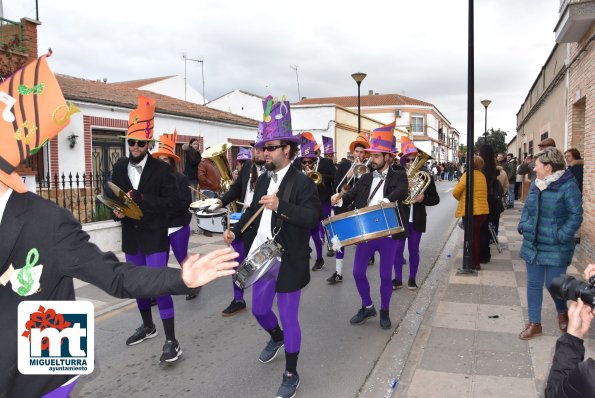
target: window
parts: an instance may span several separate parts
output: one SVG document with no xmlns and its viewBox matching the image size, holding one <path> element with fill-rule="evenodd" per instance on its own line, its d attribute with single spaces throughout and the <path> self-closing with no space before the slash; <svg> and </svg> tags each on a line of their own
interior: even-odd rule
<svg viewBox="0 0 595 398">
<path fill-rule="evenodd" d="M 531 155 L 533 155 L 533 140 L 531 140 L 532 141 L 529 141 L 528 145 L 529 149 L 528 147 L 528 153 Z"/>
<path fill-rule="evenodd" d="M 540 142 L 546 139 L 547 137 L 548 139 L 548 132 L 546 131 L 545 133 L 541 134 Z"/>
<path fill-rule="evenodd" d="M 412 115 L 411 122 L 411 131 L 414 133 L 423 133 L 424 131 L 424 116 L 422 115 Z"/>
</svg>

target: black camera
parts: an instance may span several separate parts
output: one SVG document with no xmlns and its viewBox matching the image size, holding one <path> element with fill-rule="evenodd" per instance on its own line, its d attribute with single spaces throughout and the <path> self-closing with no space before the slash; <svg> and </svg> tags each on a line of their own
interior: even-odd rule
<svg viewBox="0 0 595 398">
<path fill-rule="evenodd" d="M 586 304 L 592 308 L 595 307 L 595 276 L 593 276 L 589 279 L 589 283 L 582 282 L 573 277 L 568 275 L 557 277 L 552 280 L 551 289 L 554 296 L 565 301 L 570 300 L 576 301 L 579 298 Z"/>
</svg>

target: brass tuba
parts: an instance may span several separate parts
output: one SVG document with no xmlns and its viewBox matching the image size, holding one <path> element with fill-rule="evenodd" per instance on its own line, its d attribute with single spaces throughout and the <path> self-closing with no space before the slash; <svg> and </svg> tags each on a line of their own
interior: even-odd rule
<svg viewBox="0 0 595 398">
<path fill-rule="evenodd" d="M 417 149 L 418 153 L 406 173 L 408 178 L 412 178 L 414 182 L 409 188 L 408 198 L 403 201 L 404 204 L 408 205 L 416 203 L 415 198 L 426 190 L 430 184 L 432 178 L 429 173 L 421 170 L 425 163 L 432 158 L 431 156 L 419 149 Z"/>
<path fill-rule="evenodd" d="M 211 159 L 215 165 L 220 175 L 220 181 L 221 191 L 219 192 L 221 195 L 227 192 L 233 182 L 232 174 L 227 157 L 227 151 L 233 146 L 229 143 L 223 143 L 213 146 L 212 146 L 203 152 L 202 157 L 207 159 Z M 233 212 L 236 212 L 235 201 L 230 204 Z"/>
</svg>

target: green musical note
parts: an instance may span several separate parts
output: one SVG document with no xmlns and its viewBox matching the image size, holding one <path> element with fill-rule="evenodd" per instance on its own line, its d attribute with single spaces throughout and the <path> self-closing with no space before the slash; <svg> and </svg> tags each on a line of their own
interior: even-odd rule
<svg viewBox="0 0 595 398">
<path fill-rule="evenodd" d="M 29 89 L 26 85 L 22 84 L 18 86 L 18 90 L 21 95 L 26 95 L 33 94 L 35 95 L 39 94 L 43 91 L 44 87 L 44 83 L 40 83 L 30 88 Z"/>
<path fill-rule="evenodd" d="M 36 248 L 32 248 L 27 254 L 26 263 L 22 269 L 18 271 L 17 278 L 21 285 L 17 290 L 17 293 L 22 296 L 26 296 L 31 289 L 34 283 L 33 277 L 30 269 L 36 265 L 39 258 L 39 253 Z"/>
</svg>

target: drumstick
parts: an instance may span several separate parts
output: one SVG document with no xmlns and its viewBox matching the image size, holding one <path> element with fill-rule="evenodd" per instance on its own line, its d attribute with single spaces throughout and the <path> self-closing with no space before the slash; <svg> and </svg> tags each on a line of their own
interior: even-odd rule
<svg viewBox="0 0 595 398">
<path fill-rule="evenodd" d="M 227 214 L 227 230 L 230 230 L 231 225 L 230 224 L 230 216 L 231 210 L 228 209 Z M 228 244 L 228 248 L 229 247 L 232 245 Z"/>
<path fill-rule="evenodd" d="M 262 212 L 264 210 L 265 206 L 264 203 L 248 221 L 241 230 L 242 235 L 246 230 Z M 278 188 L 273 194 L 274 195 L 278 192 Z"/>
<path fill-rule="evenodd" d="M 200 196 L 204 199 L 207 199 L 206 195 L 201 192 L 193 187 L 192 186 L 188 186 L 190 189 L 194 191 Z"/>
</svg>

